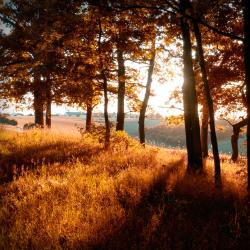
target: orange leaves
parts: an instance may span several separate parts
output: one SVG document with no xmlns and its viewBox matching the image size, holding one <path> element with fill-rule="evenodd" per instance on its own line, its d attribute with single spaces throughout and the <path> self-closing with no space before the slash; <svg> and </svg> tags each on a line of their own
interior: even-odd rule
<svg viewBox="0 0 250 250">
<path fill-rule="evenodd" d="M 125 75 L 123 76 L 119 76 L 118 79 L 119 82 L 125 82 L 127 77 Z"/>
<path fill-rule="evenodd" d="M 183 124 L 184 120 L 184 116 L 183 115 L 179 115 L 177 116 L 170 116 L 166 118 L 166 121 L 169 126 L 173 125 L 174 126 Z"/>
</svg>

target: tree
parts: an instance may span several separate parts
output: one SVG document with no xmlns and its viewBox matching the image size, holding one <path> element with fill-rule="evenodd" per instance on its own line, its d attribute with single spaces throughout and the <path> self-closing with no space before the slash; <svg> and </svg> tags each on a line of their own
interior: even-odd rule
<svg viewBox="0 0 250 250">
<path fill-rule="evenodd" d="M 43 111 L 46 105 L 47 115 L 47 124 L 50 128 L 51 122 L 51 103 L 54 95 L 53 91 L 60 89 L 55 86 L 59 81 L 54 80 L 60 78 L 54 76 L 62 72 L 59 68 L 64 66 L 61 61 L 65 61 L 65 52 L 61 45 L 62 37 L 67 36 L 69 32 L 73 32 L 71 28 L 79 19 L 76 14 L 80 7 L 80 3 L 64 1 L 43 1 L 42 3 L 35 0 L 31 1 L 23 1 L 13 0 L 6 3 L 0 12 L 0 18 L 12 26 L 11 33 L 2 37 L 3 43 L 3 48 L 5 52 L 4 59 L 10 60 L 2 64 L 2 69 L 7 78 L 2 84 L 3 87 L 13 86 L 16 79 L 23 80 L 23 71 L 27 71 L 26 80 L 30 84 L 22 85 L 20 84 L 16 87 L 22 89 L 24 95 L 28 93 L 33 93 L 34 97 L 34 103 L 35 123 L 42 127 L 44 122 Z M 20 97 L 11 95 L 14 92 L 9 92 L 9 97 L 13 97 L 18 101 Z M 69 7 L 70 11 L 65 11 L 66 7 Z M 13 80 L 13 74 L 16 76 Z M 69 20 L 67 23 L 65 20 Z"/>
<path fill-rule="evenodd" d="M 244 52 L 245 72 L 245 79 L 246 89 L 247 109 L 247 159 L 248 179 L 248 190 L 250 190 L 250 7 L 248 1 L 245 0 L 243 1 L 244 5 L 244 38 L 245 36 L 244 43 Z"/>
<path fill-rule="evenodd" d="M 119 32 L 118 30 L 117 47 L 117 56 L 118 70 L 117 68 L 118 74 L 118 97 L 117 101 L 118 105 L 117 110 L 117 119 L 116 130 L 119 131 L 119 130 L 123 131 L 124 129 L 124 118 L 125 120 L 124 108 L 125 102 L 124 104 L 125 98 L 126 85 L 125 80 L 125 66 L 124 53 L 123 48 L 125 40 L 124 34 L 122 32 L 122 27 L 118 27 Z"/>
<path fill-rule="evenodd" d="M 156 41 L 156 34 L 153 34 L 152 43 L 150 51 L 150 57 L 149 64 L 147 81 L 145 94 L 144 99 L 141 105 L 139 116 L 139 133 L 140 143 L 144 145 L 145 145 L 145 125 L 144 127 L 145 120 L 145 116 L 151 89 L 152 80 L 152 76 L 153 74 L 155 61 L 156 51 L 155 45 Z"/>
<path fill-rule="evenodd" d="M 214 112 L 213 101 L 211 96 L 207 73 L 206 69 L 204 56 L 202 44 L 202 39 L 201 34 L 198 23 L 194 21 L 193 24 L 194 31 L 197 44 L 197 48 L 198 58 L 202 76 L 202 78 L 204 85 L 205 95 L 209 113 L 209 120 L 211 135 L 211 139 L 213 151 L 215 170 L 215 179 L 217 184 L 221 184 L 221 177 L 220 162 L 219 155 L 215 125 Z"/>
<path fill-rule="evenodd" d="M 183 53 L 184 73 L 183 96 L 184 110 L 184 114 L 186 137 L 186 141 L 188 157 L 188 170 L 193 171 L 202 169 L 202 155 L 200 135 L 200 130 L 198 112 L 198 105 L 195 86 L 195 80 L 193 68 L 192 55 L 192 48 L 189 27 L 188 20 L 184 16 L 185 12 L 191 7 L 189 0 L 180 0 L 180 7 L 182 16 L 180 20 L 183 39 Z"/>
<path fill-rule="evenodd" d="M 108 90 L 107 65 L 108 60 L 110 55 L 110 51 L 103 51 L 103 49 L 105 41 L 102 42 L 103 30 L 101 17 L 98 21 L 99 34 L 98 35 L 98 50 L 100 61 L 100 77 L 102 81 L 103 92 L 104 96 L 104 110 L 105 130 L 105 138 L 104 145 L 105 149 L 109 149 L 110 145 L 111 128 L 108 113 Z"/>
<path fill-rule="evenodd" d="M 235 163 L 238 159 L 239 154 L 238 145 L 238 141 L 240 133 L 242 128 L 247 125 L 247 119 L 242 119 L 242 120 L 238 122 L 233 124 L 228 119 L 227 121 L 232 127 L 233 131 L 233 135 L 231 137 L 232 155 L 231 158 Z"/>
<path fill-rule="evenodd" d="M 203 158 L 207 158 L 208 156 L 208 131 L 209 115 L 206 101 L 204 100 L 202 105 L 202 109 L 201 126 L 201 142 L 202 152 Z"/>
</svg>

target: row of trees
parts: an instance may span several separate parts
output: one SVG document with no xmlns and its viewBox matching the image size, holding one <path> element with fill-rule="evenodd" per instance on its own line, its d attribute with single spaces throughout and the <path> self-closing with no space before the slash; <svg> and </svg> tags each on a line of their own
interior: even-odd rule
<svg viewBox="0 0 250 250">
<path fill-rule="evenodd" d="M 247 1 L 237 0 L 204 1 L 188 0 L 133 1 L 129 0 L 116 1 L 80 0 L 75 1 L 57 0 L 50 1 L 26 0 L 11 0 L 2 5 L 0 11 L 0 19 L 11 31 L 2 30 L 0 48 L 1 98 L 18 102 L 27 101 L 27 94 L 32 94 L 32 101 L 35 114 L 35 123 L 44 126 L 43 113 L 46 109 L 46 125 L 51 127 L 51 103 L 76 104 L 87 109 L 86 129 L 91 128 L 91 116 L 94 106 L 103 101 L 106 132 L 105 146 L 109 147 L 110 125 L 108 114 L 108 102 L 111 96 L 117 96 L 117 117 L 116 130 L 124 130 L 124 107 L 126 98 L 140 111 L 139 124 L 140 143 L 145 144 L 144 121 L 150 95 L 153 75 L 161 74 L 168 78 L 167 70 L 163 72 L 158 66 L 173 57 L 183 57 L 176 61 L 183 70 L 184 83 L 182 91 L 188 160 L 188 170 L 192 172 L 201 171 L 203 158 L 208 156 L 207 141 L 209 124 L 214 158 L 216 183 L 220 186 L 220 161 L 216 136 L 215 115 L 216 110 L 223 110 L 224 114 L 246 109 L 247 138 L 250 142 L 250 116 L 249 112 L 250 98 L 250 61 L 250 48 L 248 20 L 250 15 Z M 148 72 L 144 99 L 140 101 L 137 94 L 142 87 L 137 70 L 128 62 L 148 64 Z M 202 105 L 202 120 L 200 129 L 198 110 L 198 104 Z M 250 143 L 248 144 L 248 159 L 250 159 Z M 250 165 L 248 160 L 248 171 Z"/>
</svg>

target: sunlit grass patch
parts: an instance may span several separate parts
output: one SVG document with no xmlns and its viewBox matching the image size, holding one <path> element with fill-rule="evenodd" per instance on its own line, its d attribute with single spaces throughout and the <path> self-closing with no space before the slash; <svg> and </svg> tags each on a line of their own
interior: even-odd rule
<svg viewBox="0 0 250 250">
<path fill-rule="evenodd" d="M 4 145 L 0 153 L 1 155 L 1 171 L 0 178 L 1 182 L 11 180 L 15 176 L 19 176 L 26 169 L 35 169 L 41 165 L 45 165 L 52 164 L 57 162 L 61 163 L 74 162 L 79 158 L 83 161 L 88 161 L 91 156 L 97 153 L 101 149 L 101 145 L 92 142 L 91 140 L 83 140 L 80 135 L 62 134 L 63 135 L 47 130 L 33 129 L 33 130 L 21 133 L 3 131 L 0 136 L 4 141 Z"/>
<path fill-rule="evenodd" d="M 232 249 L 241 246 L 242 250 L 247 242 L 248 229 L 247 208 L 244 202 L 245 196 L 245 163 L 231 164 L 229 159 L 222 162 L 222 190 L 217 190 L 214 185 L 213 162 L 208 160 L 203 174 L 195 176 L 186 175 L 185 158 L 185 151 L 164 149 L 148 146 L 144 148 L 136 142 L 127 140 L 124 135 L 120 135 L 117 140 L 112 142 L 110 150 L 103 150 L 103 145 L 93 138 L 55 134 L 41 131 L 31 131 L 22 134 L 13 133 L 4 135 L 10 155 L 18 154 L 21 160 L 27 159 L 29 150 L 36 148 L 32 152 L 32 157 L 36 156 L 40 159 L 46 157 L 50 160 L 38 162 L 35 168 L 25 170 L 14 181 L 0 186 L 0 249 L 143 249 L 181 249 L 188 246 L 192 249 L 211 248 L 217 249 L 221 247 L 219 237 L 223 238 Z"/>
</svg>

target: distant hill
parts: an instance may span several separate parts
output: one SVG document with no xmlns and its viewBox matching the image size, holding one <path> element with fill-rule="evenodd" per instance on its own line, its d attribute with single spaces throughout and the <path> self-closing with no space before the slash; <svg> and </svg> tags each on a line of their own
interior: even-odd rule
<svg viewBox="0 0 250 250">
<path fill-rule="evenodd" d="M 6 115 L 0 114 L 0 124 L 9 125 L 15 126 L 17 125 L 17 121 L 13 119 L 11 119 L 7 116 L 9 115 Z"/>
<path fill-rule="evenodd" d="M 168 126 L 165 124 L 160 124 L 160 125 L 148 128 L 146 128 L 146 139 L 148 143 L 165 147 L 169 147 L 174 148 L 176 147 L 185 148 L 186 144 L 185 134 L 185 130 L 184 125 L 174 126 Z M 231 153 L 231 143 L 232 127 L 225 121 L 220 121 L 220 120 L 216 122 L 219 151 L 225 153 Z M 242 134 L 239 139 L 239 150 L 240 154 L 245 155 L 246 153 L 246 148 L 244 144 L 246 136 L 245 134 Z M 208 138 L 210 144 L 210 135 Z M 211 148 L 211 144 L 209 147 Z"/>
</svg>

